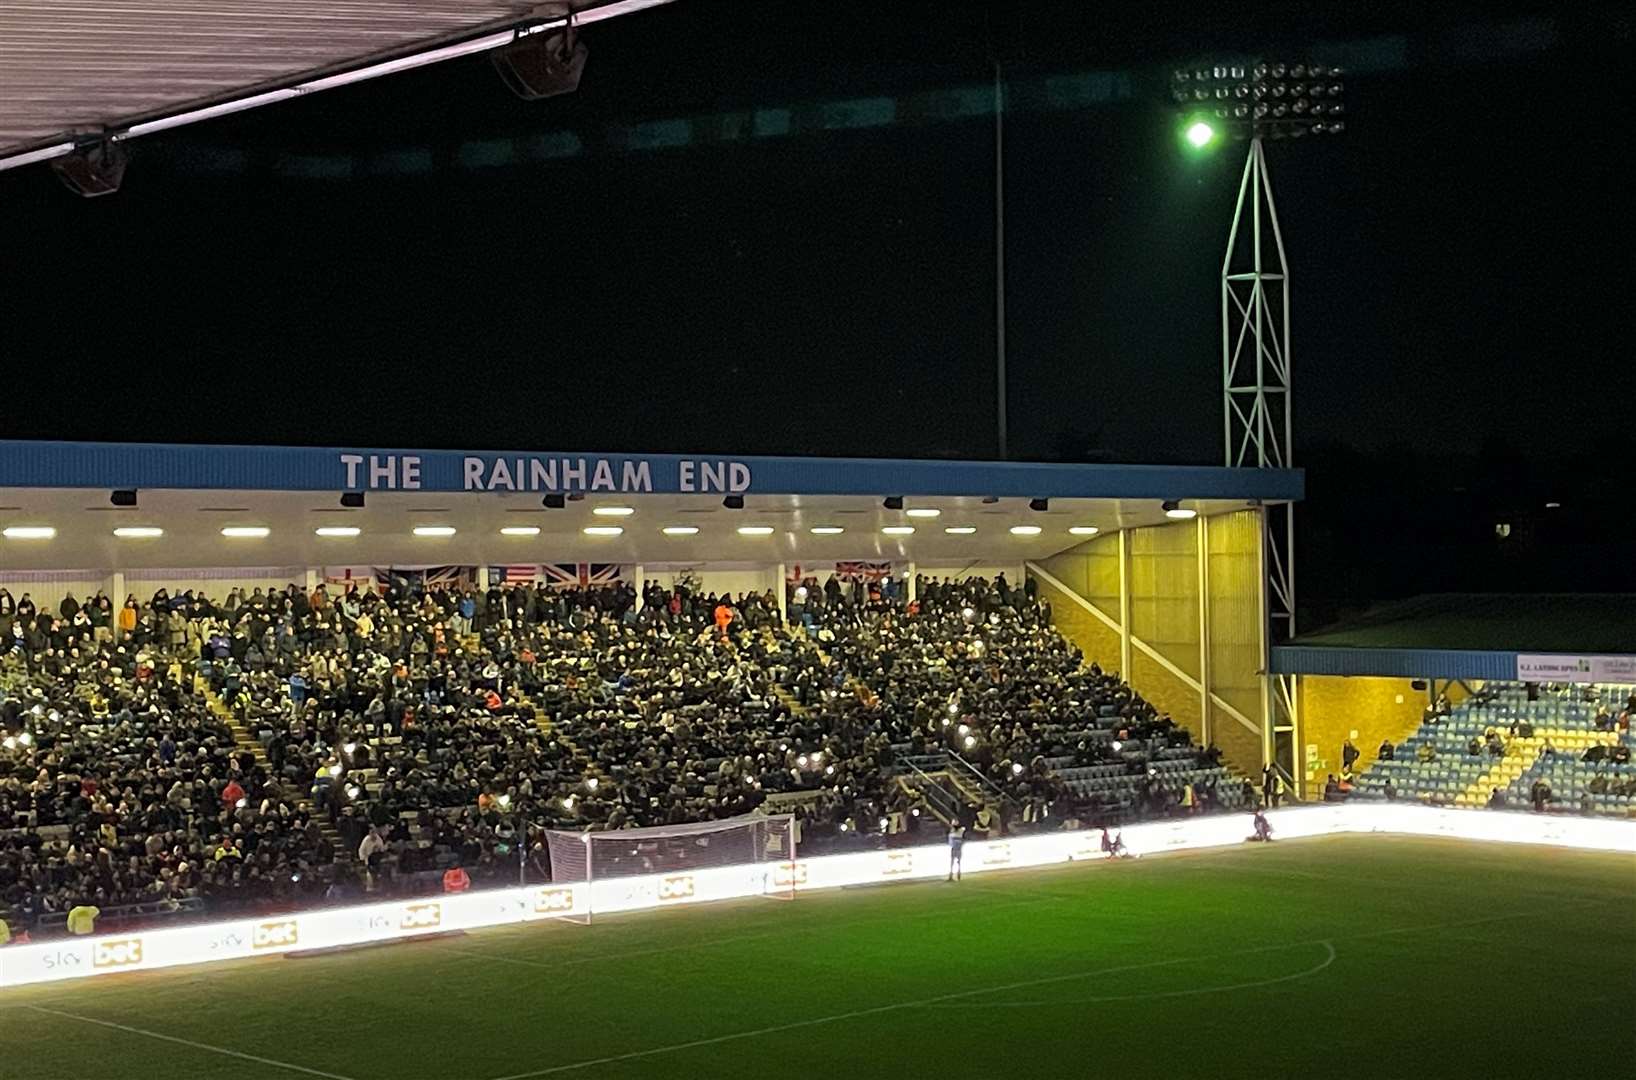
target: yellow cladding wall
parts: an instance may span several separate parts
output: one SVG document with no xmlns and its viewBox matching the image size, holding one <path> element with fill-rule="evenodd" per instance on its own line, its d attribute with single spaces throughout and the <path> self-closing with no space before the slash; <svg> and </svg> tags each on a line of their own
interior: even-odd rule
<svg viewBox="0 0 1636 1080">
<path fill-rule="evenodd" d="M 1261 735 L 1250 730 L 1216 704 L 1211 703 L 1212 740 L 1222 752 L 1224 762 L 1236 771 L 1248 776 L 1259 785 L 1261 768 L 1263 764 Z M 1259 705 L 1256 711 L 1246 714 L 1253 720 L 1258 719 Z"/>
<path fill-rule="evenodd" d="M 1301 676 L 1300 705 L 1305 742 L 1300 751 L 1303 768 L 1309 763 L 1307 746 L 1316 745 L 1317 767 L 1307 768 L 1308 780 L 1321 785 L 1327 773 L 1340 773 L 1342 745 L 1353 729 L 1359 733 L 1353 741 L 1361 753 L 1359 768 L 1373 764 L 1383 738 L 1398 744 L 1420 725 L 1428 698 L 1426 690 L 1414 690 L 1409 679 L 1376 677 L 1320 676 Z"/>
<path fill-rule="evenodd" d="M 1192 521 L 1131 530 L 1128 535 L 1132 633 L 1194 679 L 1201 678 L 1200 661 L 1199 584 L 1196 523 Z"/>
<path fill-rule="evenodd" d="M 1118 537 L 1116 533 L 1097 537 L 1041 561 L 1044 569 L 1117 622 L 1120 607 Z"/>
<path fill-rule="evenodd" d="M 1036 577 L 1040 598 L 1051 605 L 1052 622 L 1065 638 L 1080 648 L 1087 664 L 1094 662 L 1104 671 L 1120 673 L 1121 645 L 1119 634 L 1087 611 L 1071 597 Z M 1117 618 L 1117 606 L 1110 616 Z"/>
<path fill-rule="evenodd" d="M 1262 630 L 1259 597 L 1261 518 L 1257 511 L 1249 510 L 1207 519 L 1209 656 L 1211 691 L 1259 726 L 1261 707 Z M 1233 724 L 1242 734 L 1251 735 L 1241 724 Z M 1254 752 L 1258 763 L 1261 751 L 1258 744 Z M 1212 733 L 1223 728 L 1213 723 Z"/>
<path fill-rule="evenodd" d="M 1202 740 L 1201 700 L 1199 693 L 1140 649 L 1133 649 L 1130 683 L 1144 699 L 1151 703 L 1161 714 L 1169 714 L 1177 724 L 1188 729 L 1196 741 Z"/>
</svg>

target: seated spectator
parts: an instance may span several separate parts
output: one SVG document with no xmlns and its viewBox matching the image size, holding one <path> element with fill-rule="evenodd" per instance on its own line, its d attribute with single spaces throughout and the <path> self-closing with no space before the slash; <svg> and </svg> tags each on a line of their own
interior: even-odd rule
<svg viewBox="0 0 1636 1080">
<path fill-rule="evenodd" d="M 1388 739 L 1383 739 L 1377 753 L 1377 759 L 1381 761 L 1390 761 L 1394 760 L 1395 752 L 1395 748 L 1392 742 Z"/>
<path fill-rule="evenodd" d="M 1550 785 L 1543 778 L 1535 781 L 1530 790 L 1530 798 L 1535 812 L 1543 813 L 1553 797 Z"/>
<path fill-rule="evenodd" d="M 1507 804 L 1506 798 L 1502 790 L 1498 788 L 1491 789 L 1491 795 L 1487 803 L 1487 808 L 1492 809 L 1505 809 Z"/>
</svg>

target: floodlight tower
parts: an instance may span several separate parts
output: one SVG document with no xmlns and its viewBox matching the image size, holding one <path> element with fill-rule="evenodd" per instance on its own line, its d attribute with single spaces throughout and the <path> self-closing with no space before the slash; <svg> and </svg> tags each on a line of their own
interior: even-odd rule
<svg viewBox="0 0 1636 1080">
<path fill-rule="evenodd" d="M 1346 131 L 1343 73 L 1339 67 L 1303 63 L 1235 62 L 1174 72 L 1171 94 L 1183 113 L 1183 138 L 1200 150 L 1224 135 L 1249 141 L 1221 274 L 1222 359 L 1225 463 L 1231 467 L 1292 468 L 1290 276 L 1264 148 L 1265 141 L 1294 141 L 1307 136 L 1334 136 Z M 1266 623 L 1271 641 L 1286 640 L 1295 634 L 1294 504 L 1286 503 L 1265 508 Z M 1276 763 L 1298 784 L 1297 699 L 1293 678 L 1268 676 L 1266 714 L 1273 722 L 1263 734 L 1265 760 Z"/>
</svg>

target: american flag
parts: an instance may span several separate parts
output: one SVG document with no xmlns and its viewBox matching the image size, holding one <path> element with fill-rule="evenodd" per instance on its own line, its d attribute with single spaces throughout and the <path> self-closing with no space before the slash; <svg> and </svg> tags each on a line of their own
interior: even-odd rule
<svg viewBox="0 0 1636 1080">
<path fill-rule="evenodd" d="M 524 565 L 522 566 L 506 566 L 491 569 L 490 580 L 503 584 L 531 584 L 539 578 L 540 566 L 536 565 Z"/>
<path fill-rule="evenodd" d="M 581 587 L 611 585 L 623 580 L 625 570 L 621 564 L 576 563 L 572 564 L 547 564 L 540 567 L 540 580 L 553 587 Z"/>
</svg>

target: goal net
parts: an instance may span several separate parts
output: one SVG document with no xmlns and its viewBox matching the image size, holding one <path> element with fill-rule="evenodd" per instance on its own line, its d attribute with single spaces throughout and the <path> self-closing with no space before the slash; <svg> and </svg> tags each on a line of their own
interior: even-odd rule
<svg viewBox="0 0 1636 1080">
<path fill-rule="evenodd" d="M 678 878 L 669 888 L 694 889 L 693 873 L 720 868 L 743 867 L 763 896 L 793 900 L 795 887 L 796 832 L 793 815 L 748 814 L 728 819 L 648 828 L 582 832 L 551 830 L 546 832 L 553 883 L 584 883 L 591 898 L 585 921 L 594 913 L 595 883 L 611 879 L 654 876 L 660 879 L 655 888 L 667 888 L 666 876 Z"/>
</svg>

